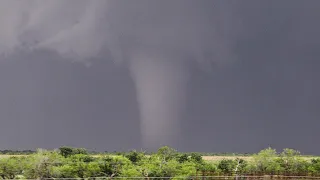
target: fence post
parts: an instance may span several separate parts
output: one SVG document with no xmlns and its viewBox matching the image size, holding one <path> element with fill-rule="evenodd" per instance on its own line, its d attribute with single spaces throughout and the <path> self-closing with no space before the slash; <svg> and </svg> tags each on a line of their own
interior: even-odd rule
<svg viewBox="0 0 320 180">
<path fill-rule="evenodd" d="M 196 171 L 196 180 L 198 180 L 198 168 Z"/>
<path fill-rule="evenodd" d="M 206 179 L 204 177 L 205 171 L 202 171 L 202 180 Z"/>
</svg>

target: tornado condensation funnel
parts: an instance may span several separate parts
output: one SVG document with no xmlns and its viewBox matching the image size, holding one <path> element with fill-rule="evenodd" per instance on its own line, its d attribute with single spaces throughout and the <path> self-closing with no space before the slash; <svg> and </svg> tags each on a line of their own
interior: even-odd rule
<svg viewBox="0 0 320 180">
<path fill-rule="evenodd" d="M 172 146 L 176 144 L 179 138 L 180 132 L 180 122 L 183 109 L 185 105 L 186 70 L 181 62 L 171 57 L 166 57 L 149 54 L 144 54 L 141 56 L 135 55 L 132 59 L 130 68 L 132 73 L 133 79 L 135 83 L 140 112 L 142 141 L 144 148 L 156 149 L 160 146 L 166 145 L 170 145 Z"/>
</svg>

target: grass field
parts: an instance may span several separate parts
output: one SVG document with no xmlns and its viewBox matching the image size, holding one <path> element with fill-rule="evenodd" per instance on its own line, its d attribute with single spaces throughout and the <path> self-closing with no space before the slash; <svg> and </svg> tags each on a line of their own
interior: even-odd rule
<svg viewBox="0 0 320 180">
<path fill-rule="evenodd" d="M 26 156 L 28 155 L 9 155 L 1 154 L 0 157 L 1 158 L 15 157 L 19 157 Z"/>
</svg>

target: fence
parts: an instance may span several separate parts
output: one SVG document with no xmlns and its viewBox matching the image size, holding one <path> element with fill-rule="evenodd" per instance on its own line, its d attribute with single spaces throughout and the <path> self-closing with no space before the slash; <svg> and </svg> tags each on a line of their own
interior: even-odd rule
<svg viewBox="0 0 320 180">
<path fill-rule="evenodd" d="M 268 176 L 264 175 L 266 176 L 201 176 L 181 177 L 131 177 L 99 177 L 79 178 L 52 178 L 32 179 L 23 179 L 26 180 L 114 180 L 124 180 L 122 179 L 131 180 L 172 180 L 170 179 L 177 180 L 232 180 L 230 179 L 237 180 L 261 180 L 259 179 L 268 180 L 298 180 L 296 179 L 313 180 L 320 179 L 320 177 L 302 176 Z M 17 180 L 15 179 L 6 179 L 9 180 Z"/>
</svg>

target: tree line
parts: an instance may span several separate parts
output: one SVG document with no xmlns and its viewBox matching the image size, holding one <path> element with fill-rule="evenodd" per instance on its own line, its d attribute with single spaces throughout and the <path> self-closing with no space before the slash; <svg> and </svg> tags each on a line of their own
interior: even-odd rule
<svg viewBox="0 0 320 180">
<path fill-rule="evenodd" d="M 219 152 L 189 152 L 186 154 L 196 153 L 201 155 L 202 156 L 250 156 L 253 154 L 249 153 L 237 153 Z M 28 155 L 33 154 L 37 152 L 36 150 L 10 150 L 4 149 L 6 150 L 0 150 L 0 155 Z M 116 155 L 120 155 L 125 154 L 128 152 L 114 151 L 94 151 L 90 151 L 86 150 L 87 155 L 88 154 L 95 155 L 103 154 Z M 155 152 L 152 152 L 144 151 L 144 154 L 149 155 L 153 154 Z M 85 148 L 80 148 L 83 149 Z M 183 153 L 182 151 L 181 153 Z"/>
<path fill-rule="evenodd" d="M 143 152 L 133 151 L 117 154 L 113 154 L 91 155 L 87 150 L 83 148 L 61 147 L 58 149 L 51 151 L 40 149 L 33 153 L 27 156 L 18 156 L 4 157 L 0 158 L 0 179 L 45 179 L 68 178 L 78 178 L 101 177 L 111 178 L 120 177 L 141 177 L 141 179 L 148 179 L 151 177 L 169 177 L 173 179 L 182 178 L 191 179 L 197 176 L 260 176 L 264 175 L 275 176 L 320 176 L 320 158 L 307 159 L 301 155 L 299 151 L 291 149 L 284 149 L 281 153 L 277 153 L 275 149 L 269 148 L 262 150 L 258 154 L 253 154 L 251 160 L 239 159 L 225 159 L 213 161 L 204 161 L 200 153 L 180 153 L 169 147 L 165 146 L 160 148 L 157 152 L 147 155 Z"/>
</svg>

